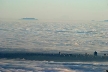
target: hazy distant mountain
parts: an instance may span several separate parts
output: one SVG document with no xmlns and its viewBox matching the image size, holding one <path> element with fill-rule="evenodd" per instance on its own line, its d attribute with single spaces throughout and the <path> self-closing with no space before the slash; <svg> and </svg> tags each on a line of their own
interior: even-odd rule
<svg viewBox="0 0 108 72">
<path fill-rule="evenodd" d="M 39 19 L 31 18 L 22 18 L 22 20 L 37 20 Z"/>
<path fill-rule="evenodd" d="M 104 22 L 108 22 L 108 20 L 104 20 Z"/>
</svg>

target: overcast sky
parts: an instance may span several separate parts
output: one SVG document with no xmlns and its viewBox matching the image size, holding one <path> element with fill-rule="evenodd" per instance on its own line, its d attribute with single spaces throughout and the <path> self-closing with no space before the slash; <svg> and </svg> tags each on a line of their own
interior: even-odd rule
<svg viewBox="0 0 108 72">
<path fill-rule="evenodd" d="M 108 0 L 0 0 L 0 18 L 15 18 L 30 17 L 34 17 L 40 19 L 48 19 L 69 20 L 101 20 L 108 19 Z"/>
</svg>

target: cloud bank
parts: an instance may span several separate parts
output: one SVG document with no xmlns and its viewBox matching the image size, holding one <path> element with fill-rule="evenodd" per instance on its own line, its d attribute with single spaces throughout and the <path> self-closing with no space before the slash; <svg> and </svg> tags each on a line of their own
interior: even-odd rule
<svg viewBox="0 0 108 72">
<path fill-rule="evenodd" d="M 103 72 L 108 69 L 107 66 L 108 68 L 108 62 L 57 62 L 49 61 L 51 62 L 45 61 L 37 61 L 23 60 L 15 59 L 17 60 L 11 60 L 13 59 L 9 60 L 5 59 L 0 59 L 0 71 L 3 72 L 89 72 L 87 71 L 94 72 Z"/>
</svg>

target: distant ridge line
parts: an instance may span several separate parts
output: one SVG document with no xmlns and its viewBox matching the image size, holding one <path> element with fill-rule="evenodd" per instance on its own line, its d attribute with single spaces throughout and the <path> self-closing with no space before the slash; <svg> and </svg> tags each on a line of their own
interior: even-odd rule
<svg viewBox="0 0 108 72">
<path fill-rule="evenodd" d="M 22 18 L 22 20 L 37 20 L 39 19 L 31 18 Z"/>
</svg>

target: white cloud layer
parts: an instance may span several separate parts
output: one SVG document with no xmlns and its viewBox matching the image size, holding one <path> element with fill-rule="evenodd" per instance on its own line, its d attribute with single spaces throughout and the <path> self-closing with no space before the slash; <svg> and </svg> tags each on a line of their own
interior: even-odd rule
<svg viewBox="0 0 108 72">
<path fill-rule="evenodd" d="M 18 21 L 0 21 L 0 48 L 2 48 L 1 51 L 23 51 L 27 50 L 32 51 L 43 51 L 41 52 L 49 51 L 53 51 L 57 52 L 62 51 L 79 52 L 92 52 L 92 54 L 95 50 L 99 52 L 99 51 L 103 51 L 107 50 L 108 46 L 108 26 L 107 22 L 72 22 L 62 23 L 64 22 L 46 22 L 30 21 L 26 21 L 20 20 Z"/>
<path fill-rule="evenodd" d="M 55 62 L 51 61 L 53 62 L 43 61 L 36 61 L 22 60 L 12 60 L 0 59 L 0 71 L 3 72 L 90 72 L 88 71 L 93 72 L 105 72 L 103 71 L 107 70 L 108 64 L 108 62 Z"/>
</svg>

